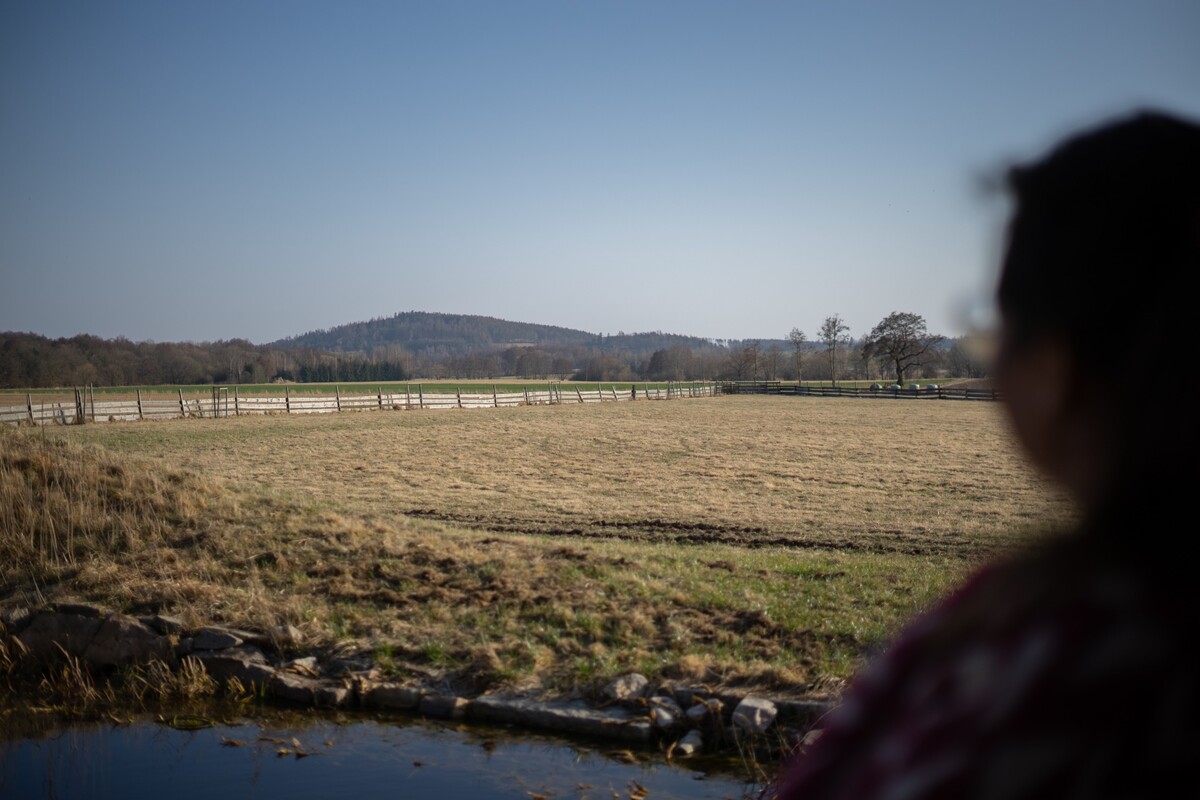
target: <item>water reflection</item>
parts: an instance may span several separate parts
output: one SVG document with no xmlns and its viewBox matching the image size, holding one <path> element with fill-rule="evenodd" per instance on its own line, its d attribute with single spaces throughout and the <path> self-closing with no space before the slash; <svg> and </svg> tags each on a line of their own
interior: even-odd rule
<svg viewBox="0 0 1200 800">
<path fill-rule="evenodd" d="M 371 721 L 291 716 L 252 720 L 189 731 L 146 720 L 130 724 L 74 723 L 0 744 L 0 798 L 155 798 L 221 800 L 256 798 L 435 798 L 439 800 L 518 798 L 647 798 L 746 798 L 757 790 L 714 762 L 671 766 L 659 758 L 637 754 L 634 763 L 618 747 L 596 749 L 495 728 L 459 727 L 409 721 Z"/>
</svg>

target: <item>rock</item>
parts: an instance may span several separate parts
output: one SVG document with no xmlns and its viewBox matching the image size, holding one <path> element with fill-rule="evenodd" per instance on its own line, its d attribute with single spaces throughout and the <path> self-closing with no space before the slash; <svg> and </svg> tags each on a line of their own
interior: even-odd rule
<svg viewBox="0 0 1200 800">
<path fill-rule="evenodd" d="M 0 620 L 8 633 L 15 635 L 25 628 L 32 619 L 33 615 L 29 608 L 22 607 L 5 608 L 0 614 Z"/>
<path fill-rule="evenodd" d="M 680 726 L 682 717 L 662 709 L 655 708 L 651 710 L 649 715 L 654 727 L 662 731 L 668 731 Z"/>
<path fill-rule="evenodd" d="M 104 617 L 108 612 L 104 609 L 90 604 L 78 603 L 60 603 L 55 605 L 55 611 L 60 614 L 79 616 L 87 618 L 98 619 Z"/>
<path fill-rule="evenodd" d="M 83 658 L 94 667 L 124 666 L 134 663 L 145 663 L 154 659 L 170 663 L 175 661 L 172 641 L 134 618 L 113 612 L 104 620 L 86 650 Z"/>
<path fill-rule="evenodd" d="M 319 673 L 319 666 L 317 658 L 313 656 L 290 659 L 284 663 L 281 668 L 298 674 L 307 675 L 311 677 L 318 677 Z"/>
<path fill-rule="evenodd" d="M 325 664 L 326 673 L 332 675 L 341 675 L 349 673 L 360 674 L 367 676 L 374 675 L 373 680 L 378 680 L 382 675 L 382 671 L 375 667 L 373 656 L 369 653 L 355 653 L 335 656 L 327 660 Z"/>
<path fill-rule="evenodd" d="M 774 721 L 777 714 L 776 704 L 769 700 L 752 696 L 747 696 L 738 704 L 733 713 L 732 720 L 734 726 L 749 734 L 760 734 L 766 731 Z"/>
<path fill-rule="evenodd" d="M 563 702 L 541 702 L 520 698 L 484 695 L 472 701 L 468 712 L 470 717 L 490 722 L 509 723 L 550 730 L 636 742 L 647 742 L 652 738 L 654 729 L 645 717 L 620 708 L 593 709 L 581 701 Z"/>
<path fill-rule="evenodd" d="M 343 707 L 347 704 L 351 696 L 351 690 L 347 687 L 335 684 L 325 683 L 316 689 L 314 693 L 314 704 L 319 707 Z"/>
<path fill-rule="evenodd" d="M 267 689 L 272 696 L 285 701 L 302 705 L 310 706 L 314 704 L 316 691 L 322 687 L 321 682 L 315 679 L 283 671 L 275 671 L 268 682 Z"/>
<path fill-rule="evenodd" d="M 686 714 L 687 718 L 695 725 L 700 725 L 710 718 L 715 718 L 719 719 L 724 707 L 723 703 L 717 698 L 711 698 L 707 700 L 700 701 L 687 709 Z"/>
<path fill-rule="evenodd" d="M 683 714 L 683 710 L 673 697 L 667 695 L 659 694 L 651 697 L 648 702 L 652 708 L 660 708 L 681 717 Z"/>
<path fill-rule="evenodd" d="M 365 680 L 360 683 L 359 690 L 359 695 L 364 705 L 371 708 L 390 710 L 409 710 L 417 708 L 421 700 L 422 692 L 418 687 L 408 686 L 390 682 L 374 684 Z"/>
<path fill-rule="evenodd" d="M 165 635 L 177 635 L 183 633 L 183 624 L 181 620 L 176 617 L 158 614 L 140 618 L 143 623 L 154 629 L 159 633 Z"/>
<path fill-rule="evenodd" d="M 74 658 L 83 658 L 88 647 L 103 623 L 100 618 L 69 613 L 57 613 L 49 611 L 39 611 L 17 637 L 33 656 L 42 660 L 52 660 L 61 656 L 63 652 Z"/>
<path fill-rule="evenodd" d="M 246 641 L 234 633 L 231 629 L 215 626 L 208 626 L 203 628 L 193 637 L 192 650 L 221 650 L 240 646 Z"/>
<path fill-rule="evenodd" d="M 250 647 L 241 647 L 218 651 L 201 651 L 191 657 L 200 662 L 210 676 L 223 683 L 235 678 L 249 691 L 258 691 L 266 688 L 275 672 L 258 649 Z"/>
<path fill-rule="evenodd" d="M 692 755 L 703 749 L 703 739 L 700 731 L 693 729 L 677 742 L 674 749 L 674 753 L 684 757 Z"/>
<path fill-rule="evenodd" d="M 681 725 L 684 718 L 683 711 L 673 698 L 662 696 L 655 696 L 650 699 L 650 717 L 656 728 L 666 731 Z"/>
<path fill-rule="evenodd" d="M 830 712 L 838 705 L 837 701 L 829 700 L 779 700 L 775 702 L 781 719 L 797 720 L 813 720 L 821 717 Z"/>
<path fill-rule="evenodd" d="M 193 641 L 192 637 L 182 637 L 179 641 L 175 648 L 175 653 L 178 659 L 187 655 L 191 654 Z"/>
<path fill-rule="evenodd" d="M 604 687 L 603 695 L 610 700 L 617 701 L 640 697 L 648 685 L 648 681 L 646 677 L 638 673 L 630 673 L 617 678 Z"/>
<path fill-rule="evenodd" d="M 304 635 L 300 629 L 290 624 L 284 624 L 271 629 L 268 635 L 273 645 L 278 649 L 294 646 L 302 643 L 304 639 Z"/>
<path fill-rule="evenodd" d="M 423 695 L 420 700 L 418 708 L 420 714 L 428 717 L 440 719 L 462 719 L 470 702 L 464 698 L 452 695 Z"/>
<path fill-rule="evenodd" d="M 248 644 L 263 648 L 271 647 L 272 643 L 269 635 L 267 634 L 234 628 L 223 627 L 223 630 L 236 636 Z"/>
</svg>

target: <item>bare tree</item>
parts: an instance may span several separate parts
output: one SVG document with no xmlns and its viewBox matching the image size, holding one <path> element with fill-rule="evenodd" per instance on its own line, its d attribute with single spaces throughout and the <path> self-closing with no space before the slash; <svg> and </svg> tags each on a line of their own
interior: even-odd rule
<svg viewBox="0 0 1200 800">
<path fill-rule="evenodd" d="M 780 362 L 782 358 L 783 352 L 777 343 L 773 342 L 767 347 L 762 356 L 764 379 L 770 381 L 776 380 L 778 374 Z"/>
<path fill-rule="evenodd" d="M 762 349 L 760 340 L 752 340 L 746 346 L 750 358 L 752 379 L 758 382 L 762 368 Z"/>
<path fill-rule="evenodd" d="M 848 336 L 849 327 L 837 313 L 824 319 L 819 331 L 819 338 L 825 344 L 827 356 L 829 362 L 832 384 L 836 387 L 837 373 L 837 363 L 839 346 L 848 344 L 850 340 Z"/>
<path fill-rule="evenodd" d="M 941 335 L 928 335 L 925 320 L 919 315 L 906 312 L 892 312 L 873 328 L 866 338 L 864 346 L 875 356 L 890 363 L 895 369 L 896 383 L 902 385 L 905 373 L 911 368 L 918 367 L 930 358 L 932 349 L 945 339 Z"/>
<path fill-rule="evenodd" d="M 870 381 L 872 377 L 871 370 L 871 363 L 873 356 L 868 340 L 864 338 L 856 352 L 860 361 L 860 365 L 862 377 Z"/>
<path fill-rule="evenodd" d="M 737 381 L 748 380 L 757 381 L 761 367 L 761 343 L 757 340 L 748 340 L 730 352 L 730 363 L 731 371 Z"/>
<path fill-rule="evenodd" d="M 982 357 L 983 345 L 970 337 L 963 336 L 954 340 L 947 355 L 947 367 L 951 377 L 978 379 L 986 376 L 986 359 Z"/>
<path fill-rule="evenodd" d="M 793 350 L 793 360 L 795 368 L 797 383 L 802 383 L 802 371 L 804 355 L 804 348 L 807 342 L 807 338 L 803 331 L 797 328 L 793 328 L 788 335 L 788 339 L 792 346 Z"/>
</svg>

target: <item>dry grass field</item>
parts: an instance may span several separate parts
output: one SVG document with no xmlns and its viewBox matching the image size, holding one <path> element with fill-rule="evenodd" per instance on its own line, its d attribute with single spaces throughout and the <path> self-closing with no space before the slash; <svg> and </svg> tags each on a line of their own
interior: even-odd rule
<svg viewBox="0 0 1200 800">
<path fill-rule="evenodd" d="M 0 601 L 32 597 L 93 599 L 134 611 L 157 610 L 258 628 L 289 621 L 302 627 L 315 647 L 369 652 L 384 669 L 419 664 L 480 688 L 497 684 L 588 685 L 628 668 L 718 682 L 752 682 L 798 693 L 826 691 L 850 674 L 862 655 L 990 555 L 1025 542 L 1031 533 L 1070 519 L 1063 500 L 1035 477 L 1014 451 L 998 405 L 987 403 L 731 397 L 714 399 L 466 411 L 386 412 L 109 424 L 42 431 L 3 431 L 0 510 Z"/>
</svg>

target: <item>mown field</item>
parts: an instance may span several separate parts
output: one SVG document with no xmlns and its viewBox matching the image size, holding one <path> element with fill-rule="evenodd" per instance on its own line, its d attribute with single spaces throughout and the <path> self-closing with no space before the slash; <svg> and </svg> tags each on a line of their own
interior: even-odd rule
<svg viewBox="0 0 1200 800">
<path fill-rule="evenodd" d="M 834 691 L 868 652 L 984 560 L 1027 541 L 1033 533 L 1070 520 L 1063 499 L 1033 475 L 1014 450 L 998 404 L 950 402 L 900 403 L 758 396 L 599 405 L 170 421 L 0 432 L 0 600 L 76 597 L 135 611 L 165 610 L 195 621 L 217 621 L 260 629 L 287 621 L 302 628 L 311 647 L 369 654 L 384 669 L 432 667 L 479 689 L 499 685 L 588 686 L 627 669 L 718 683 L 753 683 L 796 694 Z"/>
</svg>

